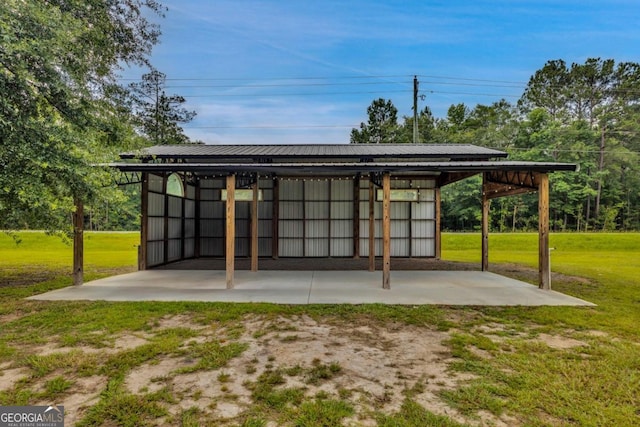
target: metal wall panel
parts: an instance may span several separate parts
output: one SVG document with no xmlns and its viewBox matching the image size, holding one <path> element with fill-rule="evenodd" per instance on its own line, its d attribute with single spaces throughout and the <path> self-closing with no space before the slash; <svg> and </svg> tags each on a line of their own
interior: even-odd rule
<svg viewBox="0 0 640 427">
<path fill-rule="evenodd" d="M 171 239 L 180 239 L 182 236 L 182 219 L 178 218 L 170 218 L 168 221 L 168 238 Z"/>
<path fill-rule="evenodd" d="M 155 216 L 164 216 L 164 195 L 156 193 L 150 192 L 148 194 L 148 215 L 152 217 Z"/>
<path fill-rule="evenodd" d="M 271 238 L 272 236 L 272 220 L 270 219 L 259 219 L 258 230 L 258 232 L 259 240 L 265 238 Z"/>
<path fill-rule="evenodd" d="M 169 213 L 169 217 L 182 217 L 182 205 L 183 199 L 179 197 L 173 196 L 166 196 L 168 197 Z"/>
<path fill-rule="evenodd" d="M 281 220 L 278 229 L 279 237 L 284 238 L 302 238 L 303 234 L 303 222 L 295 220 Z"/>
<path fill-rule="evenodd" d="M 211 201 L 216 200 L 220 200 L 220 190 L 203 188 L 200 192 L 200 200 L 205 201 L 203 200 Z"/>
<path fill-rule="evenodd" d="M 331 182 L 331 201 L 349 201 L 353 200 L 353 180 L 337 180 Z"/>
<path fill-rule="evenodd" d="M 307 220 L 305 223 L 305 236 L 307 239 L 312 238 L 325 238 L 325 239 L 329 237 L 329 224 L 328 220 Z"/>
<path fill-rule="evenodd" d="M 279 217 L 281 220 L 286 219 L 303 219 L 303 210 L 304 206 L 302 201 L 281 201 L 279 204 Z"/>
<path fill-rule="evenodd" d="M 283 240 L 281 239 L 279 247 L 279 256 L 284 257 L 299 257 L 303 256 L 303 239 L 287 239 Z"/>
<path fill-rule="evenodd" d="M 164 218 L 160 217 L 158 218 L 148 218 L 148 240 L 151 241 L 160 240 L 164 239 Z"/>
<path fill-rule="evenodd" d="M 307 257 L 325 257 L 329 256 L 329 241 L 325 238 L 311 238 L 307 237 L 305 241 L 305 253 Z M 302 254 L 297 255 L 301 256 Z"/>
<path fill-rule="evenodd" d="M 185 227 L 185 238 L 191 238 L 195 237 L 195 219 L 185 219 L 184 223 Z"/>
<path fill-rule="evenodd" d="M 196 204 L 194 200 L 184 200 L 185 206 L 185 218 L 189 219 L 191 218 L 195 218 L 195 208 Z"/>
<path fill-rule="evenodd" d="M 435 239 L 412 239 L 411 244 L 412 256 L 421 257 L 435 257 Z"/>
<path fill-rule="evenodd" d="M 331 239 L 349 238 L 353 237 L 353 220 L 331 220 Z"/>
<path fill-rule="evenodd" d="M 307 219 L 329 219 L 329 205 L 328 201 L 306 201 L 304 203 L 305 209 L 304 214 Z"/>
<path fill-rule="evenodd" d="M 206 219 L 200 221 L 200 233 L 201 237 L 206 238 L 211 237 L 220 238 L 224 237 L 225 233 L 225 228 L 226 224 L 224 220 L 220 219 Z"/>
<path fill-rule="evenodd" d="M 424 238 L 435 239 L 435 220 L 414 220 L 411 224 L 411 233 L 414 238 Z"/>
<path fill-rule="evenodd" d="M 163 179 L 161 176 L 153 174 L 148 174 L 148 185 L 149 191 L 158 192 L 158 193 L 162 193 L 163 187 Z"/>
<path fill-rule="evenodd" d="M 223 188 L 225 187 L 226 179 L 216 178 L 217 179 L 210 178 L 206 178 L 208 179 L 201 179 L 200 181 L 200 185 L 201 189 L 212 188 Z"/>
<path fill-rule="evenodd" d="M 435 201 L 435 190 L 431 189 L 420 189 L 419 192 L 418 199 L 420 202 L 427 201 L 431 201 L 431 202 Z"/>
<path fill-rule="evenodd" d="M 351 238 L 348 239 L 344 238 L 332 238 L 330 241 L 331 248 L 330 249 L 330 255 L 336 257 L 348 257 L 353 256 L 353 239 Z"/>
<path fill-rule="evenodd" d="M 407 239 L 411 236 L 409 235 L 410 227 L 410 220 L 392 220 L 390 226 L 391 224 L 391 238 L 400 238 Z"/>
<path fill-rule="evenodd" d="M 329 201 L 329 180 L 323 180 L 321 181 L 304 181 L 304 194 L 305 200 L 310 201 Z"/>
<path fill-rule="evenodd" d="M 349 219 L 353 218 L 353 209 L 354 205 L 353 201 L 343 201 L 341 202 L 331 201 L 330 206 L 331 204 L 331 219 Z"/>
<path fill-rule="evenodd" d="M 422 202 L 418 203 L 414 203 L 412 206 L 412 216 L 414 220 L 424 220 L 428 219 L 431 220 L 435 220 L 435 202 Z"/>
<path fill-rule="evenodd" d="M 259 252 L 259 256 L 271 257 L 272 253 L 272 238 L 260 238 L 258 244 Z"/>
<path fill-rule="evenodd" d="M 164 242 L 147 242 L 147 266 L 150 267 L 164 263 Z"/>
<path fill-rule="evenodd" d="M 185 187 L 185 197 L 188 199 L 194 200 L 195 198 L 196 193 L 196 189 L 194 185 L 188 184 Z"/>
<path fill-rule="evenodd" d="M 208 256 L 217 257 L 224 256 L 224 244 L 223 239 L 201 238 L 200 241 L 200 252 L 201 256 Z"/>
<path fill-rule="evenodd" d="M 288 179 L 284 179 L 279 182 L 280 187 L 279 191 L 281 200 L 302 200 L 303 190 L 303 181 L 294 180 Z"/>
<path fill-rule="evenodd" d="M 172 239 L 174 240 L 169 240 L 168 245 L 168 259 L 167 257 L 168 262 L 172 262 L 180 259 L 182 251 L 182 239 Z"/>
<path fill-rule="evenodd" d="M 187 258 L 193 258 L 195 255 L 195 239 L 191 238 L 187 239 L 185 239 L 184 244 L 184 257 Z"/>
<path fill-rule="evenodd" d="M 397 239 L 391 238 L 391 256 L 398 257 L 407 257 L 411 254 L 409 253 L 410 247 L 410 240 L 406 238 L 401 238 Z"/>
</svg>

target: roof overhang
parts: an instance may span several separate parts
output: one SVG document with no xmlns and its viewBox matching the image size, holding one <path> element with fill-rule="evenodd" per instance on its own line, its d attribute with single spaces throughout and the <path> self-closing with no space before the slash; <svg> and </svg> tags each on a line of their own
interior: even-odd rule
<svg viewBox="0 0 640 427">
<path fill-rule="evenodd" d="M 545 173 L 557 171 L 574 171 L 578 168 L 575 164 L 563 163 L 511 161 L 465 161 L 405 162 L 315 162 L 303 163 L 299 162 L 291 163 L 145 163 L 111 163 L 107 165 L 123 172 L 153 172 L 158 173 L 187 172 L 199 175 L 215 175 L 239 173 L 258 173 L 284 175 L 291 174 L 346 174 L 391 172 L 398 173 L 437 174 L 447 172 L 472 172 L 477 173 L 493 171 L 527 171 Z"/>
</svg>

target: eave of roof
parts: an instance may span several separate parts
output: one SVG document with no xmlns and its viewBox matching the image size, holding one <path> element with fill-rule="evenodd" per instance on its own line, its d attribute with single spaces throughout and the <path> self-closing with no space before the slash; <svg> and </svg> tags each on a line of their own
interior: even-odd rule
<svg viewBox="0 0 640 427">
<path fill-rule="evenodd" d="M 283 174 L 343 173 L 396 172 L 436 173 L 449 172 L 474 172 L 505 171 L 531 171 L 536 172 L 573 171 L 577 170 L 577 165 L 568 163 L 509 161 L 465 161 L 405 162 L 319 162 L 305 163 L 301 162 L 291 163 L 111 163 L 105 166 L 112 167 L 124 172 L 191 172 L 197 174 L 225 174 L 250 172 Z"/>
</svg>

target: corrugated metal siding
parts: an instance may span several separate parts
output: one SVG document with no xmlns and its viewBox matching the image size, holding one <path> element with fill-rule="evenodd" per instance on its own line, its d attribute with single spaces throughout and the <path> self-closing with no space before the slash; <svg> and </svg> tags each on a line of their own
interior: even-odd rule
<svg viewBox="0 0 640 427">
<path fill-rule="evenodd" d="M 149 191 L 153 191 L 155 192 L 162 193 L 163 185 L 163 179 L 161 176 L 153 174 L 148 174 L 148 185 Z"/>
</svg>

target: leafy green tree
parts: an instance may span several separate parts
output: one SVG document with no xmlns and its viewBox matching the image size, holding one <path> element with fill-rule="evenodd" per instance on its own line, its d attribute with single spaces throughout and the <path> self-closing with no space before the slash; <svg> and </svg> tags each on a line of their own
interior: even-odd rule
<svg viewBox="0 0 640 427">
<path fill-rule="evenodd" d="M 398 142 L 398 138 L 399 128 L 397 118 L 397 108 L 393 105 L 392 101 L 381 98 L 373 101 L 371 105 L 367 108 L 368 122 L 366 123 L 362 122 L 359 129 L 352 129 L 350 139 L 350 143 L 393 143 Z"/>
<path fill-rule="evenodd" d="M 136 120 L 136 128 L 155 144 L 177 144 L 189 142 L 189 138 L 184 133 L 179 124 L 190 122 L 196 116 L 196 112 L 188 110 L 182 106 L 186 101 L 184 97 L 179 95 L 168 95 L 165 90 L 166 82 L 166 75 L 156 70 L 142 76 L 141 82 L 131 84 L 130 88 L 133 101 L 133 108 Z"/>
<path fill-rule="evenodd" d="M 132 128 L 129 114 L 122 104 L 123 91 L 116 82 L 117 72 L 122 63 L 149 66 L 147 58 L 160 33 L 158 26 L 147 19 L 149 13 L 162 15 L 163 7 L 155 0 L 3 0 L 0 4 L 0 119 L 0 228 L 11 229 L 36 226 L 54 230 L 69 230 L 69 214 L 74 208 L 74 198 L 94 202 L 105 196 L 104 185 L 111 181 L 110 172 L 91 165 L 113 159 L 117 152 L 134 146 L 138 141 Z"/>
</svg>

